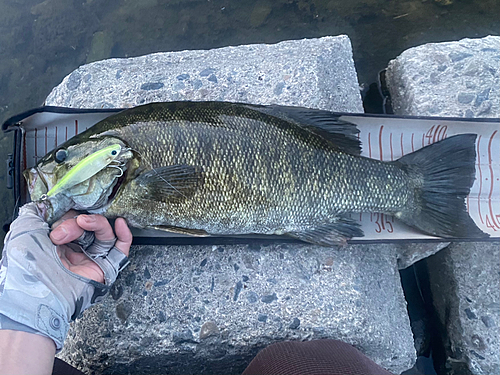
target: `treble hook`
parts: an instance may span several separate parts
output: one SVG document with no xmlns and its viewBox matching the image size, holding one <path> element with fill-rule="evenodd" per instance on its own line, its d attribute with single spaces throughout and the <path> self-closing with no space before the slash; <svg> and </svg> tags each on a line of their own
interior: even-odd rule
<svg viewBox="0 0 500 375">
<path fill-rule="evenodd" d="M 118 166 L 110 164 L 110 165 L 107 166 L 109 167 L 116 168 L 120 171 L 120 175 L 114 176 L 117 178 L 118 178 L 122 177 L 124 173 L 123 169 Z"/>
</svg>

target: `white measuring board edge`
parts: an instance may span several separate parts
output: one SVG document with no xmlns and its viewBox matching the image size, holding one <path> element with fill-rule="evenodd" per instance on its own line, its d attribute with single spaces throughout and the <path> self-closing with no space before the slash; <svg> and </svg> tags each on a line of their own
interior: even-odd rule
<svg viewBox="0 0 500 375">
<path fill-rule="evenodd" d="M 362 155 L 368 157 L 384 161 L 392 161 L 421 148 L 448 137 L 459 134 L 470 133 L 478 134 L 476 141 L 476 179 L 466 200 L 467 209 L 470 215 L 480 229 L 494 237 L 500 237 L 500 124 L 493 122 L 478 123 L 471 129 L 471 123 L 467 121 L 425 118 L 415 118 L 407 119 L 384 117 L 374 117 L 342 116 L 341 119 L 357 124 L 360 131 L 359 136 L 362 143 Z M 366 240 L 389 239 L 423 239 L 432 237 L 421 233 L 405 225 L 391 216 L 382 214 L 362 213 L 364 214 L 353 214 L 352 218 L 361 221 Z"/>
<path fill-rule="evenodd" d="M 385 161 L 396 160 L 402 156 L 450 136 L 465 133 L 474 133 L 478 135 L 476 142 L 476 180 L 466 201 L 467 210 L 480 229 L 494 237 L 500 238 L 500 123 L 495 121 L 473 123 L 459 119 L 425 118 L 403 118 L 380 116 L 343 115 L 340 119 L 357 124 L 360 131 L 359 136 L 362 143 L 362 155 L 368 157 Z M 80 133 L 113 113 L 60 113 L 42 112 L 25 119 L 22 126 L 24 130 L 23 167 L 28 168 L 33 166 L 48 152 L 75 135 Z M 366 235 L 358 240 L 374 241 L 379 240 L 414 240 L 437 239 L 411 228 L 389 215 L 378 213 L 351 214 L 351 218 L 359 222 Z"/>
</svg>

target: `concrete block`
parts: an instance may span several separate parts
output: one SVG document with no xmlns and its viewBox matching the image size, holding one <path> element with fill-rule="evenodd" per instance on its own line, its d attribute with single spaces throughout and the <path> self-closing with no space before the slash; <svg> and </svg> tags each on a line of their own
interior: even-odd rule
<svg viewBox="0 0 500 375">
<path fill-rule="evenodd" d="M 145 374 L 170 373 L 240 374 L 260 348 L 278 340 L 307 340 L 319 338 L 336 338 L 352 344 L 382 366 L 397 374 L 412 366 L 415 359 L 415 351 L 396 264 L 394 246 L 358 245 L 339 249 L 297 244 L 276 244 L 265 246 L 255 244 L 223 246 L 134 246 L 131 258 L 132 265 L 121 274 L 105 302 L 94 307 L 73 324 L 61 357 L 87 373 L 141 373 Z"/>
<path fill-rule="evenodd" d="M 389 63 L 386 74 L 387 83 L 391 96 L 394 113 L 401 115 L 456 117 L 500 117 L 500 36 L 489 36 L 481 39 L 464 39 L 455 42 L 437 43 L 431 43 L 408 49 Z"/>
<path fill-rule="evenodd" d="M 471 373 L 476 374 L 500 374 L 500 247 L 498 243 L 453 243 L 446 249 L 427 259 L 434 305 L 444 332 L 443 340 L 445 343 L 447 356 L 446 361 L 447 370 L 455 374 Z"/>
<path fill-rule="evenodd" d="M 131 107 L 150 102 L 186 100 L 208 100 L 242 102 L 258 104 L 286 103 L 290 105 L 332 110 L 342 112 L 364 112 L 349 38 L 345 36 L 312 39 L 286 41 L 272 45 L 266 44 L 247 45 L 200 51 L 167 52 L 126 59 L 109 59 L 84 65 L 70 74 L 51 92 L 46 101 L 46 105 L 86 108 Z"/>
</svg>

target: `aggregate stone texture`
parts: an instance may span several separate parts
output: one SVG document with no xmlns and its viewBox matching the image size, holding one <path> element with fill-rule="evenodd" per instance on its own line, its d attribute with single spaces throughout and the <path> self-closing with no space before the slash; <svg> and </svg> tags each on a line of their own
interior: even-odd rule
<svg viewBox="0 0 500 375">
<path fill-rule="evenodd" d="M 46 101 L 47 105 L 83 108 L 131 107 L 151 102 L 188 100 L 201 101 L 227 101 L 260 104 L 274 104 L 286 102 L 290 105 L 331 110 L 342 112 L 363 112 L 363 108 L 356 71 L 354 66 L 351 43 L 347 36 L 342 36 L 286 41 L 275 44 L 245 45 L 208 50 L 192 50 L 157 53 L 133 58 L 111 59 L 95 62 L 82 66 L 70 74 L 51 92 Z"/>
<path fill-rule="evenodd" d="M 386 75 L 387 83 L 391 96 L 394 113 L 401 115 L 456 117 L 476 118 L 481 117 L 500 117 L 500 36 L 489 36 L 479 39 L 463 39 L 459 41 L 427 44 L 408 49 L 389 63 Z"/>
<path fill-rule="evenodd" d="M 109 374 L 138 373 L 146 374 L 169 373 L 240 374 L 260 349 L 273 342 L 285 340 L 307 340 L 323 338 L 336 338 L 352 344 L 389 371 L 399 373 L 411 367 L 415 360 L 415 350 L 396 263 L 395 248 L 391 246 L 353 245 L 342 248 L 328 248 L 295 243 L 263 245 L 256 243 L 249 245 L 214 246 L 135 246 L 131 255 L 131 264 L 120 276 L 105 302 L 86 311 L 83 317 L 72 324 L 65 347 L 60 354 L 62 358 L 85 372 Z"/>
<path fill-rule="evenodd" d="M 449 371 L 454 374 L 500 374 L 500 247 L 498 243 L 453 243 L 449 247 L 426 260 L 429 271 L 432 292 L 433 302 L 444 330 L 447 358 L 446 364 Z"/>
</svg>

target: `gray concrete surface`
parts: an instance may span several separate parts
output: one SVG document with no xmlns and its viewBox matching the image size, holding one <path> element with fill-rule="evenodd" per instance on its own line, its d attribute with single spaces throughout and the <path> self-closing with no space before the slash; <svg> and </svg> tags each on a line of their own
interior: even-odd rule
<svg viewBox="0 0 500 375">
<path fill-rule="evenodd" d="M 356 71 L 353 63 L 351 43 L 347 36 L 339 36 L 281 42 L 273 45 L 265 44 L 247 45 L 207 50 L 156 53 L 135 58 L 103 60 L 82 66 L 66 77 L 48 96 L 45 104 L 82 108 L 131 107 L 149 102 L 185 100 L 208 100 L 242 102 L 258 104 L 286 103 L 290 105 L 324 109 L 333 109 L 340 112 L 363 112 Z"/>
<path fill-rule="evenodd" d="M 392 100 L 394 114 L 429 116 L 456 117 L 500 117 L 500 36 L 489 36 L 481 39 L 464 39 L 455 42 L 437 43 L 427 44 L 408 49 L 389 63 L 386 76 Z"/>
<path fill-rule="evenodd" d="M 434 304 L 441 324 L 444 330 L 444 340 L 447 352 L 446 367 L 452 374 L 500 374 L 500 243 L 454 243 L 444 250 L 426 260 L 428 265 Z"/>
<path fill-rule="evenodd" d="M 304 245 L 289 244 L 269 247 L 250 246 L 200 247 L 153 246 L 134 248 L 133 265 L 118 280 L 112 294 L 103 305 L 93 308 L 72 326 L 65 348 L 60 356 L 80 369 L 97 373 L 159 373 L 167 368 L 173 373 L 239 373 L 260 348 L 271 342 L 284 339 L 305 340 L 322 337 L 338 338 L 353 344 L 375 361 L 397 374 L 413 366 L 416 356 L 404 298 L 400 285 L 397 258 L 401 248 L 394 245 L 370 245 L 333 249 Z M 46 104 L 85 108 L 106 107 L 126 107 L 153 101 L 186 100 L 219 100 L 302 106 L 349 112 L 363 112 L 348 37 L 340 37 L 283 42 L 275 45 L 258 45 L 224 48 L 211 51 L 189 51 L 159 54 L 130 59 L 114 59 L 87 65 L 70 74 L 47 98 Z"/>
<path fill-rule="evenodd" d="M 333 337 L 352 344 L 384 367 L 396 373 L 412 366 L 414 359 L 413 342 L 396 264 L 395 249 L 391 246 L 350 246 L 340 249 L 297 244 L 278 244 L 267 246 L 252 245 L 224 246 L 147 246 L 135 247 L 131 258 L 132 266 L 123 272 L 106 301 L 86 313 L 71 329 L 62 358 L 90 373 L 160 373 L 167 370 L 171 373 L 239 374 L 260 348 L 278 340 L 306 340 Z"/>
<path fill-rule="evenodd" d="M 447 366 L 451 373 L 500 374 L 500 336 L 499 332 L 500 312 L 500 270 L 499 243 L 470 243 L 452 244 L 449 248 L 426 260 L 430 271 L 434 304 L 438 312 L 445 331 L 443 337 L 447 351 Z M 387 76 L 395 113 L 401 115 L 477 117 L 500 117 L 500 37 L 489 36 L 481 39 L 466 39 L 456 42 L 428 44 L 407 50 L 389 64 Z"/>
</svg>

